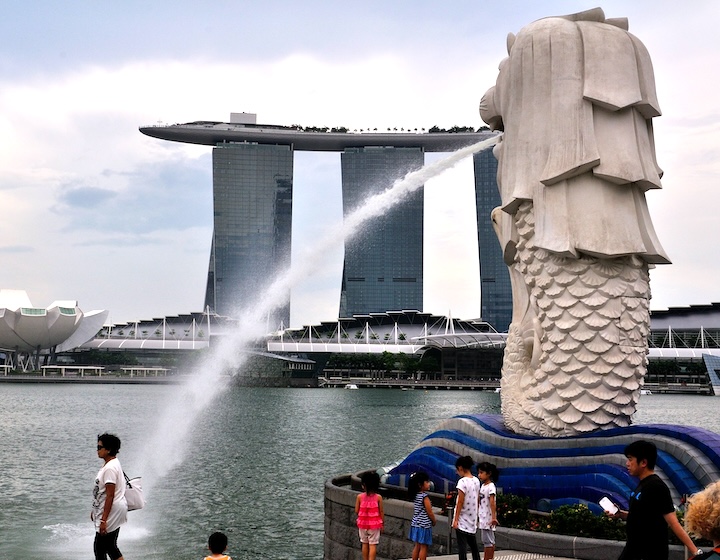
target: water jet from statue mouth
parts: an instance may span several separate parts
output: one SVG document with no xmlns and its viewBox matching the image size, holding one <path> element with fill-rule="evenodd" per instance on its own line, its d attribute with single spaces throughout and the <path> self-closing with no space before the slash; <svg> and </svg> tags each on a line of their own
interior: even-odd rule
<svg viewBox="0 0 720 560">
<path fill-rule="evenodd" d="M 179 392 L 159 416 L 156 431 L 149 437 L 143 455 L 147 462 L 139 470 L 143 475 L 146 493 L 150 494 L 154 485 L 172 469 L 182 463 L 192 427 L 201 413 L 229 383 L 228 373 L 238 375 L 248 356 L 243 351 L 253 342 L 264 338 L 267 334 L 266 321 L 268 314 L 285 304 L 290 288 L 318 268 L 321 260 L 336 241 L 333 235 L 320 235 L 321 241 L 299 259 L 300 263 L 279 274 L 257 298 L 254 306 L 240 310 L 234 315 L 240 319 L 238 328 L 223 338 L 194 370 L 185 383 L 178 388 Z M 451 168 L 470 155 L 492 147 L 499 141 L 499 135 L 458 150 L 439 160 L 408 173 L 383 192 L 370 197 L 359 207 L 345 217 L 342 225 L 327 228 L 333 232 L 340 231 L 346 241 L 356 235 L 369 220 L 381 215 L 404 200 L 407 196 L 423 186 L 425 182 Z"/>
</svg>

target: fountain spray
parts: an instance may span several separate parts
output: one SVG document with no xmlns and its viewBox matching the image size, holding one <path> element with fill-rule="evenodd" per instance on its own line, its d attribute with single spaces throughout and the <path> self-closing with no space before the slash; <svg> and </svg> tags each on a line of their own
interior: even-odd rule
<svg viewBox="0 0 720 560">
<path fill-rule="evenodd" d="M 159 417 L 155 432 L 148 440 L 145 451 L 146 463 L 142 467 L 145 486 L 149 493 L 158 480 L 183 461 L 185 449 L 183 442 L 187 439 L 191 427 L 205 407 L 232 381 L 227 372 L 239 372 L 247 357 L 242 351 L 251 343 L 266 336 L 265 319 L 270 312 L 284 304 L 290 288 L 300 280 L 310 275 L 330 248 L 332 241 L 325 241 L 318 244 L 296 265 L 276 277 L 263 293 L 259 294 L 255 305 L 238 313 L 240 324 L 234 332 L 224 337 L 180 388 L 180 393 Z M 501 137 L 495 136 L 451 153 L 446 157 L 409 173 L 386 190 L 370 197 L 367 201 L 344 218 L 342 226 L 336 227 L 332 231 L 340 229 L 345 240 L 357 234 L 367 221 L 382 214 L 402 201 L 432 178 L 453 167 L 466 157 L 495 145 Z M 323 240 L 331 236 L 319 236 Z"/>
</svg>

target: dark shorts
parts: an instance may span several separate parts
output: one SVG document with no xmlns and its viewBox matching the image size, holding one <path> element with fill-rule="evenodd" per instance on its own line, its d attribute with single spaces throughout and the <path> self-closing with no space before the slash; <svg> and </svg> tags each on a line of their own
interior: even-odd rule
<svg viewBox="0 0 720 560">
<path fill-rule="evenodd" d="M 123 556 L 117 546 L 117 541 L 120 528 L 115 530 L 115 531 L 102 535 L 98 532 L 96 532 L 94 544 L 95 560 L 106 560 L 108 556 L 112 560 L 116 560 Z"/>
</svg>

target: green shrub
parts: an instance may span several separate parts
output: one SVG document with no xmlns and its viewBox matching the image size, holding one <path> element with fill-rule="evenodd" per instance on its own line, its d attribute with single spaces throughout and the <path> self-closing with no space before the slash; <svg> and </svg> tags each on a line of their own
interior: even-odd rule
<svg viewBox="0 0 720 560">
<path fill-rule="evenodd" d="M 557 534 L 613 540 L 625 540 L 626 535 L 625 525 L 618 519 L 614 519 L 604 515 L 595 515 L 585 504 L 575 504 L 573 505 L 563 505 L 552 512 L 541 525 L 541 531 Z"/>
<path fill-rule="evenodd" d="M 505 527 L 519 528 L 526 529 L 529 517 L 529 498 L 510 494 L 498 494 L 496 498 L 496 507 L 499 524 Z"/>
<path fill-rule="evenodd" d="M 512 528 L 565 535 L 614 540 L 625 540 L 626 536 L 625 525 L 621 520 L 602 515 L 595 515 L 586 505 L 580 504 L 561 506 L 549 514 L 541 514 L 529 511 L 529 498 L 510 494 L 502 494 L 497 496 L 497 503 L 498 519 L 501 526 Z"/>
<path fill-rule="evenodd" d="M 605 515 L 596 515 L 584 504 L 565 505 L 558 508 L 549 514 L 529 511 L 530 500 L 526 497 L 510 494 L 498 494 L 496 499 L 498 519 L 500 526 L 510 528 L 565 535 L 620 541 L 626 540 L 626 529 L 625 522 Z M 670 544 L 682 544 L 672 532 L 668 527 L 668 539 Z M 710 541 L 696 540 L 696 545 L 712 547 Z M 677 510 L 678 520 L 682 526 L 684 513 Z"/>
</svg>

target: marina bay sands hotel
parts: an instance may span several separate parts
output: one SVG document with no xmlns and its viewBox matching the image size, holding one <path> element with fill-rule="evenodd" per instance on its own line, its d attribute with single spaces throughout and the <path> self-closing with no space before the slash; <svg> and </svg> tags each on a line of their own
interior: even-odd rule
<svg viewBox="0 0 720 560">
<path fill-rule="evenodd" d="M 386 190 L 397 179 L 424 166 L 424 152 L 451 152 L 493 136 L 490 132 L 437 131 L 423 132 L 351 132 L 344 129 L 314 129 L 257 124 L 254 113 L 232 113 L 229 123 L 201 121 L 167 126 L 141 127 L 142 134 L 165 140 L 212 146 L 214 227 L 204 304 L 217 314 L 231 316 L 248 304 L 252 304 L 269 280 L 290 265 L 293 188 L 293 155 L 295 150 L 341 152 L 343 212 L 346 216 L 372 195 Z M 362 233 L 346 241 L 338 317 L 406 310 L 423 311 L 423 243 L 424 193 L 422 187 L 386 213 L 367 224 Z M 496 178 L 497 163 L 490 150 L 474 154 L 477 230 L 477 241 L 480 255 L 481 301 L 480 317 L 500 331 L 506 331 L 511 319 L 512 300 L 509 276 L 490 219 L 491 210 L 500 204 Z M 289 299 L 271 319 L 273 329 L 282 323 L 289 326 Z"/>
</svg>

